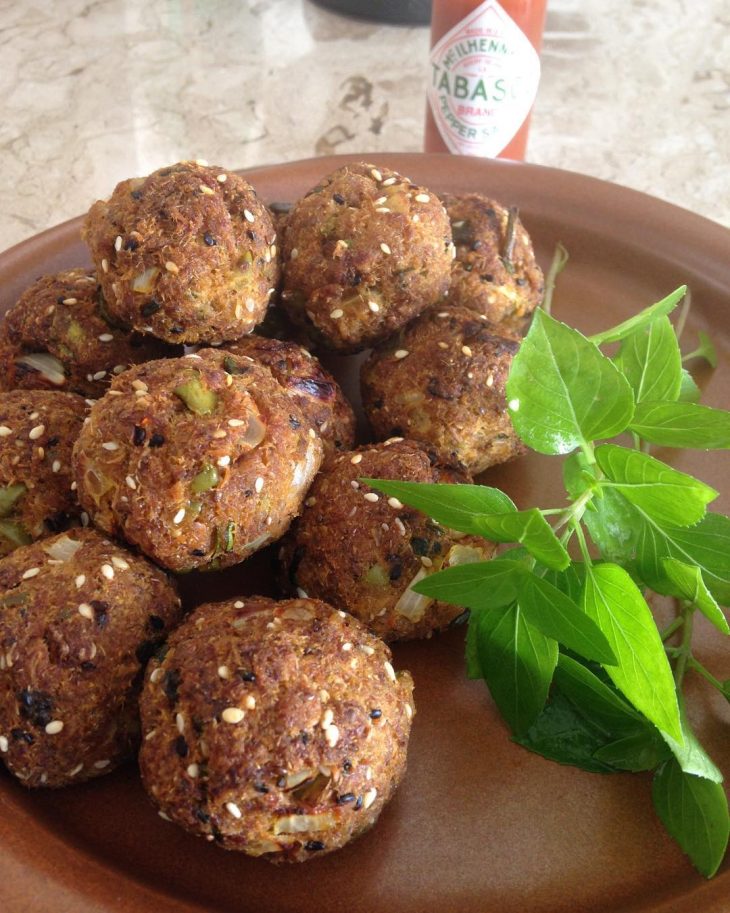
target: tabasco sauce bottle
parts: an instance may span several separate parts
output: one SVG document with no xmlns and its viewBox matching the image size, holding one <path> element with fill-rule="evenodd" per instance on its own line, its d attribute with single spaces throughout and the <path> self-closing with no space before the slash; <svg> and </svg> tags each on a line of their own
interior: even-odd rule
<svg viewBox="0 0 730 913">
<path fill-rule="evenodd" d="M 425 136 L 425 151 L 518 159 L 524 159 L 531 109 L 536 96 L 540 74 L 539 55 L 547 0 L 433 0 L 429 84 Z"/>
</svg>

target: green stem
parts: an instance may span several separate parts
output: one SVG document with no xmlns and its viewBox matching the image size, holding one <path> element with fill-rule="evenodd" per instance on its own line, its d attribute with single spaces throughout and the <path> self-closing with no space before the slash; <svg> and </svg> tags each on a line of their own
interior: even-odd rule
<svg viewBox="0 0 730 913">
<path fill-rule="evenodd" d="M 566 249 L 560 241 L 556 246 L 550 266 L 545 278 L 545 291 L 542 306 L 543 311 L 549 315 L 551 312 L 552 300 L 555 288 L 557 276 L 562 272 L 568 260 L 569 255 Z"/>
<path fill-rule="evenodd" d="M 684 616 L 679 616 L 664 629 L 659 633 L 663 642 L 664 642 L 670 638 L 684 623 Z"/>
<path fill-rule="evenodd" d="M 574 521 L 580 521 L 588 504 L 594 495 L 594 489 L 590 488 L 585 491 L 568 507 L 561 511 L 562 517 L 554 527 L 554 532 L 556 532 L 566 525 L 570 525 Z"/>
<path fill-rule="evenodd" d="M 717 689 L 724 694 L 724 688 L 722 683 L 706 669 L 706 667 L 693 657 L 690 655 L 687 660 L 687 666 L 698 673 Z"/>
<path fill-rule="evenodd" d="M 688 604 L 683 604 L 682 609 L 682 615 L 684 622 L 682 640 L 677 650 L 677 661 L 674 672 L 677 689 L 680 690 L 691 654 L 691 643 L 693 630 L 694 610 L 692 606 Z"/>
<path fill-rule="evenodd" d="M 577 537 L 582 555 L 587 566 L 590 567 L 592 563 L 587 544 L 582 528 L 579 521 L 573 520 L 572 527 Z"/>
</svg>

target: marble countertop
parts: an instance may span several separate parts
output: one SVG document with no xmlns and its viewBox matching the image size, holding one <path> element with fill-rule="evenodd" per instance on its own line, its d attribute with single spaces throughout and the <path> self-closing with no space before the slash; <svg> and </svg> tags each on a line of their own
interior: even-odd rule
<svg viewBox="0 0 730 913">
<path fill-rule="evenodd" d="M 0 0 L 0 90 L 3 102 L 0 123 L 0 250 L 87 209 L 93 199 L 108 196 L 117 181 L 181 159 L 201 157 L 233 169 L 338 152 L 418 151 L 422 150 L 429 28 L 384 25 L 342 17 L 305 0 L 39 0 L 19 3 Z M 527 160 L 596 176 L 652 194 L 730 226 L 730 0 L 613 0 L 550 0 L 542 58 L 543 76 L 534 112 Z"/>
</svg>

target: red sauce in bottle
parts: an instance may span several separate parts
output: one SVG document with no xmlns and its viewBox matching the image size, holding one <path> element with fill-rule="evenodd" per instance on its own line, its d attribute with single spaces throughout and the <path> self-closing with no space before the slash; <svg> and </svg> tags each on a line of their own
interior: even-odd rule
<svg viewBox="0 0 730 913">
<path fill-rule="evenodd" d="M 424 146 L 426 152 L 445 152 L 517 159 L 524 159 L 531 110 L 539 79 L 539 55 L 545 18 L 546 0 L 433 0 L 431 43 L 432 47 Z"/>
</svg>

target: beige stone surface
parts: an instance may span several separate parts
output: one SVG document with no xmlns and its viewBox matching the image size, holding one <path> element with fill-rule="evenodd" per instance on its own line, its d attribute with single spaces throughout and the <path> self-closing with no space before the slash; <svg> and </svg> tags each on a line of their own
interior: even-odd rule
<svg viewBox="0 0 730 913">
<path fill-rule="evenodd" d="M 233 169 L 336 152 L 420 151 L 422 144 L 429 29 L 389 26 L 345 18 L 301 0 L 0 0 L 0 250 L 85 210 L 94 199 L 108 195 L 118 180 L 150 171 L 178 159 L 200 157 Z M 580 172 L 637 188 L 730 226 L 730 0 L 601 0 L 550 0 L 542 63 L 543 76 L 534 114 L 528 160 Z"/>
</svg>

